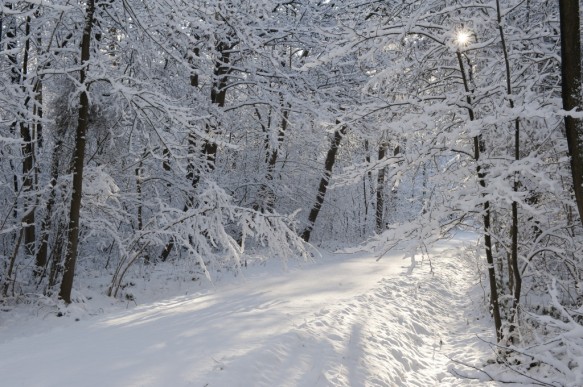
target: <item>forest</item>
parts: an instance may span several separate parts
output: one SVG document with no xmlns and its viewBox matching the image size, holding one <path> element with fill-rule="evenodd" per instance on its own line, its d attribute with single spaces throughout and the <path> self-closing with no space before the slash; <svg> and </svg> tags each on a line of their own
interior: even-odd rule
<svg viewBox="0 0 583 387">
<path fill-rule="evenodd" d="M 0 11 L 0 304 L 5 307 L 51 301 L 63 307 L 80 302 L 76 288 L 90 275 L 105 280 L 104 294 L 115 299 L 133 301 L 128 273 L 151 273 L 162 263 L 181 268 L 183 281 L 211 281 L 217 271 L 240 273 L 256 254 L 282 261 L 313 259 L 315 248 L 358 247 L 374 253 L 378 259 L 397 248 L 407 257 L 425 256 L 432 245 L 461 231 L 474 233 L 481 246 L 481 266 L 499 359 L 527 374 L 532 368 L 551 369 L 566 386 L 582 382 L 583 356 L 583 114 L 579 2 L 571 0 L 83 0 L 2 0 Z"/>
</svg>

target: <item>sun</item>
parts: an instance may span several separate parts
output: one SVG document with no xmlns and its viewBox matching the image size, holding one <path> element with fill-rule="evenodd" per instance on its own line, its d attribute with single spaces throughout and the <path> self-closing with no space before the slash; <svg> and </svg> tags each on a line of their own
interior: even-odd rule
<svg viewBox="0 0 583 387">
<path fill-rule="evenodd" d="M 455 41 L 457 45 L 462 46 L 463 46 L 467 45 L 470 41 L 471 35 L 468 31 L 463 30 L 456 32 L 456 37 Z"/>
</svg>

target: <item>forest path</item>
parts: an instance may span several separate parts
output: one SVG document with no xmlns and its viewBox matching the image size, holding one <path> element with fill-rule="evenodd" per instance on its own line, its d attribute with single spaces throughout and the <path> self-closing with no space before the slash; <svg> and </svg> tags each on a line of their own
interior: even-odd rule
<svg viewBox="0 0 583 387">
<path fill-rule="evenodd" d="M 32 336 L 15 339 L 0 345 L 0 372 L 3 386 L 247 386 L 402 386 L 469 385 L 477 382 L 456 379 L 447 372 L 450 356 L 469 362 L 487 356 L 487 345 L 475 339 L 475 334 L 491 339 L 490 324 L 479 321 L 482 295 L 468 292 L 477 283 L 475 261 L 464 252 L 462 239 L 439 244 L 424 261 L 418 257 L 414 269 L 410 270 L 409 262 L 393 254 L 378 262 L 369 254 L 335 254 L 331 259 L 277 276 L 266 272 L 250 276 L 244 281 L 208 291 L 152 304 Z"/>
</svg>

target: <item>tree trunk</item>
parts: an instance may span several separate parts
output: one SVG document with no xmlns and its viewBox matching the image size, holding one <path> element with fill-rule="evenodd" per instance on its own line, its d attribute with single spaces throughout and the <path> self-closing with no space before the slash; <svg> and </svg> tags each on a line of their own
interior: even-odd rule
<svg viewBox="0 0 583 387">
<path fill-rule="evenodd" d="M 15 134 L 17 126 L 22 142 L 21 148 L 22 160 L 22 181 L 23 207 L 22 217 L 24 246 L 26 254 L 30 255 L 34 254 L 36 237 L 35 224 L 35 207 L 33 170 L 34 166 L 34 149 L 28 119 L 22 112 L 18 112 L 18 119 L 11 124 L 11 133 Z M 17 56 L 13 52 L 17 49 L 17 44 L 16 40 L 18 27 L 13 16 L 12 21 L 6 33 L 7 40 L 7 49 L 10 53 L 7 58 L 11 66 L 11 83 L 19 87 L 25 96 L 23 103 L 24 110 L 28 110 L 29 105 L 31 98 L 26 89 L 25 84 L 28 74 L 28 66 L 30 46 L 30 28 L 31 18 L 29 14 L 25 20 L 25 42 L 24 42 L 22 63 L 19 65 Z M 19 192 L 19 178 L 15 173 L 13 179 L 15 192 Z M 12 4 L 7 3 L 6 8 L 12 10 Z M 15 208 L 15 217 L 17 217 L 17 213 Z"/>
<path fill-rule="evenodd" d="M 580 14 L 579 0 L 559 0 L 560 15 L 562 72 L 562 89 L 563 109 L 567 111 L 577 110 L 581 111 L 583 107 L 581 92 L 581 83 L 582 79 L 581 68 Z M 575 198 L 581 222 L 583 223 L 583 132 L 581 124 L 581 119 L 570 116 L 565 116 L 565 127 L 569 153 L 571 157 L 571 168 Z"/>
<path fill-rule="evenodd" d="M 65 242 L 65 235 L 67 230 L 67 226 L 64 221 L 57 224 L 52 228 L 56 228 L 55 237 L 55 242 L 48 259 L 49 272 L 47 284 L 47 288 L 50 289 L 54 288 L 57 283 L 58 276 L 62 270 L 62 266 L 61 262 L 62 260 Z"/>
<path fill-rule="evenodd" d="M 220 54 L 220 58 L 215 62 L 214 77 L 213 85 L 211 89 L 211 102 L 218 107 L 222 108 L 225 106 L 226 96 L 226 89 L 229 69 L 230 53 L 230 48 L 228 44 L 222 42 L 218 44 L 217 49 Z M 207 166 L 208 170 L 213 170 L 215 163 L 217 150 L 218 148 L 216 143 L 205 139 L 203 145 L 203 153 L 206 158 Z M 209 123 L 206 126 L 207 133 L 216 132 L 218 128 Z"/>
<path fill-rule="evenodd" d="M 273 180 L 273 176 L 278 158 L 279 154 L 279 150 L 284 140 L 286 131 L 289 123 L 289 109 L 291 106 L 287 103 L 287 109 L 283 110 L 281 123 L 278 132 L 276 147 L 272 148 L 269 139 L 269 135 L 266 131 L 265 146 L 266 155 L 265 159 L 267 166 L 265 178 L 266 183 L 262 184 L 259 190 L 259 210 L 263 212 L 272 212 L 275 204 L 275 197 L 272 189 L 270 185 Z M 284 108 L 283 97 L 281 95 L 281 107 Z"/>
<path fill-rule="evenodd" d="M 224 42 L 220 42 L 217 46 L 217 50 L 221 56 L 215 62 L 213 82 L 211 89 L 211 103 L 220 108 L 225 107 L 226 97 L 226 89 L 228 78 L 231 46 Z M 203 139 L 202 152 L 205 160 L 202 170 L 192 166 L 191 167 L 192 172 L 188 179 L 192 182 L 193 188 L 196 188 L 200 179 L 202 171 L 208 171 L 214 170 L 218 146 L 213 140 Z M 208 121 L 205 129 L 207 134 L 216 133 L 218 128 Z M 193 146 L 197 143 L 192 139 L 189 145 Z M 191 77 L 191 83 L 193 82 Z"/>
<path fill-rule="evenodd" d="M 362 234 L 364 236 L 367 232 L 369 220 L 369 198 L 371 202 L 374 193 L 373 191 L 372 176 L 372 172 L 369 170 L 366 175 L 363 179 L 363 187 L 364 209 L 364 218 Z M 369 168 L 371 159 L 369 148 L 369 141 L 365 139 L 364 143 L 365 157 L 365 161 L 367 165 L 367 168 Z"/>
<path fill-rule="evenodd" d="M 24 229 L 24 246 L 26 254 L 31 255 L 35 253 L 36 230 L 35 223 L 35 213 L 36 201 L 34 195 L 34 148 L 29 123 L 25 121 L 25 117 L 22 117 L 19 125 L 21 138 L 23 142 L 21 148 L 23 159 L 22 171 L 23 175 L 22 187 L 24 196 L 24 212 L 22 221 Z M 30 29 L 31 17 L 27 16 L 25 24 L 25 33 L 26 37 L 24 49 L 21 76 L 21 86 L 24 91 L 24 83 L 27 79 L 28 75 L 28 66 L 30 47 Z M 25 109 L 27 109 L 32 96 L 26 95 L 24 104 Z"/>
<path fill-rule="evenodd" d="M 19 233 L 10 258 L 9 263 L 4 279 L 4 283 L 2 289 L 2 296 L 7 298 L 10 285 L 11 283 L 14 293 L 14 280 L 13 273 L 16 260 L 17 253 L 21 243 L 23 234 L 25 229 L 21 229 Z"/>
<path fill-rule="evenodd" d="M 511 216 L 512 220 L 511 231 L 511 249 L 509 271 L 513 277 L 511 281 L 513 287 L 512 291 L 513 295 L 513 300 L 510 320 L 516 319 L 518 312 L 518 306 L 520 301 L 522 281 L 518 261 L 518 204 L 515 199 L 512 203 Z M 496 0 L 498 28 L 504 56 L 506 75 L 506 85 L 510 108 L 514 109 L 514 102 L 512 94 L 512 89 L 510 65 L 502 21 L 500 5 L 500 1 Z M 520 160 L 520 121 L 518 117 L 514 121 L 514 158 L 516 161 Z M 519 184 L 519 172 L 514 173 L 513 191 L 517 193 Z M 510 325 L 510 333 L 514 330 L 515 325 Z"/>
<path fill-rule="evenodd" d="M 488 265 L 488 272 L 490 291 L 490 303 L 495 325 L 497 340 L 501 341 L 501 320 L 495 269 L 493 255 L 492 242 L 490 234 L 491 224 L 490 203 L 486 200 L 483 204 L 483 215 L 484 239 L 486 258 Z M 485 151 L 485 145 L 481 134 L 473 138 L 474 152 L 474 159 L 476 163 L 476 171 L 479 184 L 482 189 L 482 195 L 485 195 L 486 184 L 485 179 L 486 175 L 482 168 L 480 158 L 481 154 Z M 470 95 L 470 90 L 462 59 L 461 51 L 457 51 L 456 53 L 462 77 L 470 121 L 475 121 L 475 115 L 472 106 L 472 99 Z"/>
<path fill-rule="evenodd" d="M 301 236 L 306 242 L 309 242 L 310 236 L 325 198 L 329 182 L 332 175 L 332 170 L 336 160 L 336 157 L 340 143 L 346 133 L 347 129 L 344 124 L 341 128 L 335 131 L 332 141 L 325 160 L 325 170 L 319 184 L 318 193 L 314 204 L 308 216 L 308 224 Z"/>
<path fill-rule="evenodd" d="M 51 174 L 49 198 L 48 198 L 46 206 L 46 213 L 41 225 L 41 228 L 39 246 L 36 256 L 35 275 L 40 276 L 44 272 L 47 264 L 48 250 L 48 243 L 49 237 L 52 227 L 53 208 L 56 200 L 56 192 L 55 188 L 59 177 L 59 168 L 60 150 L 62 146 L 63 139 L 59 138 L 56 143 L 53 152 L 51 166 Z"/>
<path fill-rule="evenodd" d="M 18 85 L 20 82 L 20 74 L 16 52 L 17 44 L 16 40 L 17 26 L 15 17 L 11 17 L 6 32 L 6 50 L 8 53 L 7 58 L 10 63 L 10 80 L 13 85 Z M 19 177 L 16 171 L 16 167 L 10 159 L 10 166 L 13 173 L 13 189 L 15 193 L 19 192 Z M 10 124 L 10 131 L 11 135 L 15 135 L 17 124 L 16 120 Z M 14 206 L 13 215 L 16 220 L 18 217 L 18 206 Z M 4 6 L 10 11 L 12 10 L 12 4 L 8 2 Z"/>
<path fill-rule="evenodd" d="M 384 200 L 385 178 L 386 167 L 383 167 L 378 171 L 376 193 L 376 205 L 375 218 L 376 232 L 381 233 L 385 229 L 384 222 Z M 379 146 L 378 155 L 378 160 L 382 162 L 386 155 L 387 145 L 383 140 Z"/>
<path fill-rule="evenodd" d="M 203 171 L 210 171 L 214 170 L 218 147 L 216 143 L 207 139 L 203 139 L 202 150 L 202 154 L 204 158 L 204 164 L 202 168 L 198 165 L 199 142 L 196 134 L 190 133 L 188 137 L 189 149 L 189 158 L 186 179 L 191 182 L 192 191 L 184 207 L 184 212 L 194 204 L 194 193 L 200 181 Z M 216 60 L 213 73 L 214 77 L 210 95 L 212 104 L 221 108 L 225 106 L 226 98 L 226 88 L 228 79 L 230 55 L 231 46 L 224 42 L 220 42 L 217 46 L 217 50 L 221 56 Z M 160 256 L 160 261 L 166 261 L 174 247 L 174 241 L 172 238 L 165 246 Z M 193 87 L 198 87 L 199 77 L 194 71 L 190 76 L 190 85 Z M 205 127 L 206 133 L 216 132 L 217 128 L 208 122 Z M 199 48 L 193 50 L 195 55 L 199 55 Z"/>
<path fill-rule="evenodd" d="M 79 81 L 83 88 L 80 95 L 79 99 L 78 122 L 76 131 L 75 144 L 72 166 L 73 182 L 72 186 L 73 190 L 71 199 L 68 232 L 67 247 L 64 265 L 64 271 L 60 289 L 59 297 L 63 299 L 65 303 L 70 304 L 73 281 L 78 250 L 80 213 L 82 194 L 83 176 L 86 136 L 89 118 L 89 108 L 88 87 L 85 83 L 88 62 L 90 58 L 91 35 L 95 8 L 95 0 L 87 0 L 86 7 L 85 23 L 81 46 L 81 64 L 80 77 Z"/>
<path fill-rule="evenodd" d="M 142 194 L 143 172 L 143 159 L 140 159 L 138 166 L 135 170 L 136 188 L 137 210 L 137 229 L 140 233 L 143 229 L 143 198 Z M 150 258 L 147 252 L 144 256 L 144 263 L 149 264 L 150 262 Z M 146 158 L 147 152 L 145 149 L 143 157 Z"/>
</svg>

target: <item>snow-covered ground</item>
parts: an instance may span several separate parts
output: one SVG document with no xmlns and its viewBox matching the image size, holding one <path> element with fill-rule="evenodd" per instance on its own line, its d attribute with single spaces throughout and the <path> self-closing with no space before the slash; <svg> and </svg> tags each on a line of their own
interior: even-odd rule
<svg viewBox="0 0 583 387">
<path fill-rule="evenodd" d="M 61 319 L 46 311 L 37 311 L 36 315 L 17 314 L 18 309 L 0 313 L 0 386 L 210 386 L 430 386 L 487 385 L 479 381 L 454 377 L 450 370 L 459 361 L 479 365 L 493 354 L 488 342 L 493 340 L 492 324 L 486 312 L 474 255 L 463 248 L 470 240 L 458 239 L 442 243 L 431 250 L 429 257 L 417 256 L 415 268 L 397 252 L 378 261 L 370 253 L 326 254 L 315 262 L 283 270 L 277 262 L 245 268 L 245 277 L 219 282 L 207 289 L 201 289 L 198 280 L 187 289 L 182 285 L 182 296 L 115 311 L 106 310 L 95 318 L 79 312 L 107 299 L 93 299 L 84 307 L 72 305 L 72 311 Z M 470 375 L 485 377 L 479 370 Z"/>
</svg>

